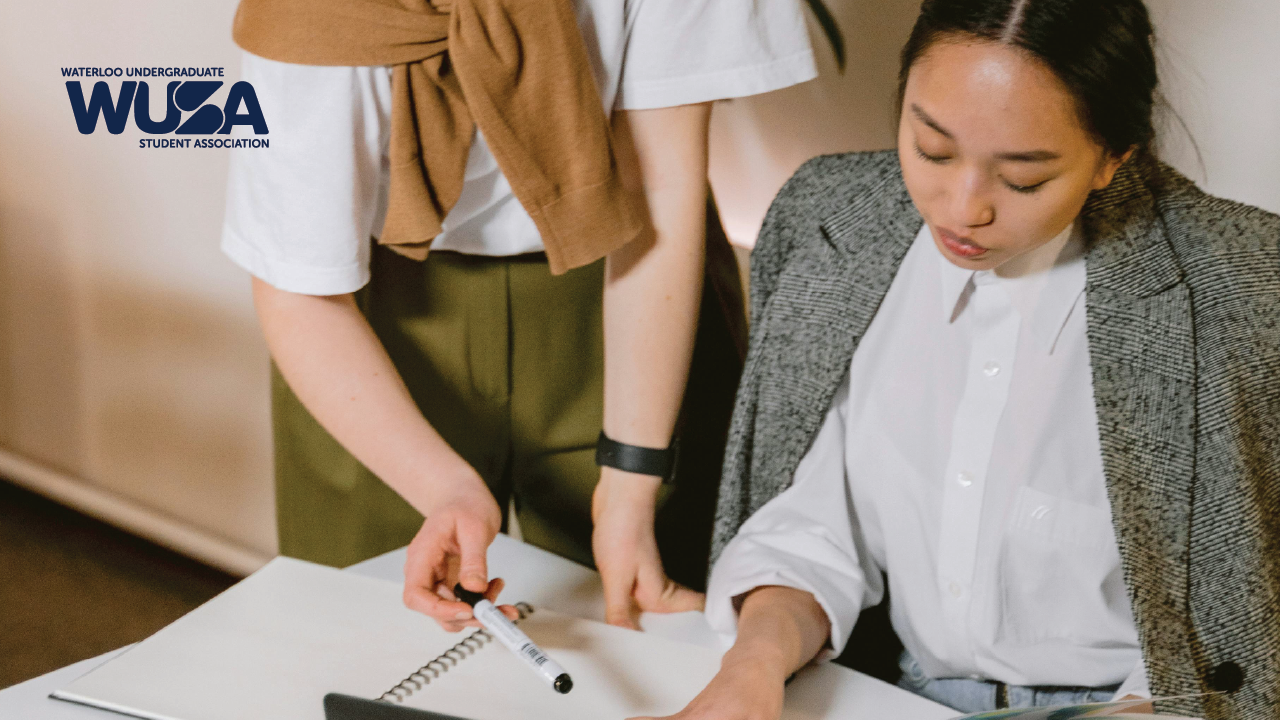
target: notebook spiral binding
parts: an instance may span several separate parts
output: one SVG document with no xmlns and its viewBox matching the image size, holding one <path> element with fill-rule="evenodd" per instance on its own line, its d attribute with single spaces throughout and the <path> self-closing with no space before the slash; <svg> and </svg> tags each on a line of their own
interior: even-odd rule
<svg viewBox="0 0 1280 720">
<path fill-rule="evenodd" d="M 398 684 L 382 694 L 377 700 L 389 703 L 401 703 L 416 692 L 421 690 L 467 657 L 474 654 L 494 639 L 487 630 L 481 629 L 474 632 L 458 643 L 408 676 Z M 527 603 L 520 602 L 515 604 L 519 617 L 517 621 L 525 619 L 536 610 Z"/>
</svg>

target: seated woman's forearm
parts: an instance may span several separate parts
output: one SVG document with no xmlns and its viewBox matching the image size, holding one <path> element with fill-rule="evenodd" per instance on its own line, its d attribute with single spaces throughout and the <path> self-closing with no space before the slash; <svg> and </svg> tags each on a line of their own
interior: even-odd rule
<svg viewBox="0 0 1280 720">
<path fill-rule="evenodd" d="M 387 354 L 350 294 L 333 296 L 310 296 L 279 290 L 255 278 L 253 284 L 256 309 L 273 358 L 291 388 L 320 424 L 360 461 L 423 514 L 443 500 L 450 490 L 480 480 L 473 469 L 442 439 L 421 414 Z"/>
<path fill-rule="evenodd" d="M 811 594 L 786 587 L 767 586 L 751 591 L 741 604 L 736 642 L 722 659 L 721 668 L 706 688 L 681 711 L 665 720 L 778 720 L 782 712 L 785 681 L 789 676 L 812 660 L 826 643 L 830 630 L 829 622 L 824 611 Z"/>
<path fill-rule="evenodd" d="M 734 645 L 725 656 L 724 663 L 754 663 L 769 668 L 781 681 L 812 661 L 827 643 L 830 633 L 830 623 L 826 613 L 810 593 L 788 587 L 768 586 L 751 591 L 742 602 L 739 614 L 738 635 Z"/>
</svg>

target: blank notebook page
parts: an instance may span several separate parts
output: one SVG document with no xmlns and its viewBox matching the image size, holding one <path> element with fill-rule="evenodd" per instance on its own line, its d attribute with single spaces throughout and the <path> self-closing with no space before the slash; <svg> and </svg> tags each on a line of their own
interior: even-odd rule
<svg viewBox="0 0 1280 720">
<path fill-rule="evenodd" d="M 258 572 L 136 646 L 53 694 L 57 698 L 158 720 L 322 720 L 322 697 L 330 691 L 374 699 L 467 636 L 443 632 L 433 621 L 402 606 L 400 585 L 286 558 L 277 558 Z M 478 720 L 510 720 L 514 718 L 623 718 L 639 714 L 660 716 L 678 710 L 701 690 L 718 669 L 720 655 L 710 650 L 538 609 L 520 626 L 574 677 L 574 689 L 560 696 L 503 646 L 491 641 L 407 699 L 405 704 Z"/>
<path fill-rule="evenodd" d="M 706 686 L 719 668 L 719 655 L 711 650 L 538 609 L 519 624 L 523 631 L 570 674 L 574 684 L 571 693 L 560 695 L 510 651 L 493 641 L 410 697 L 403 704 L 476 720 L 511 720 L 515 718 L 620 719 L 638 716 L 665 716 L 679 711 Z"/>
</svg>

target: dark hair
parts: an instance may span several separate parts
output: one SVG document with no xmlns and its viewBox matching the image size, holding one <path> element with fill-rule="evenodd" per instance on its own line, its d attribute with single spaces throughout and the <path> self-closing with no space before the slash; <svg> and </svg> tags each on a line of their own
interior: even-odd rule
<svg viewBox="0 0 1280 720">
<path fill-rule="evenodd" d="M 1062 81 L 1075 100 L 1082 123 L 1099 143 L 1116 157 L 1134 148 L 1146 153 L 1155 138 L 1153 117 L 1158 79 L 1151 21 L 1143 0 L 924 0 L 914 29 L 901 54 L 898 97 L 901 104 L 911 66 L 934 44 L 957 36 L 1015 46 L 1043 63 Z"/>
</svg>

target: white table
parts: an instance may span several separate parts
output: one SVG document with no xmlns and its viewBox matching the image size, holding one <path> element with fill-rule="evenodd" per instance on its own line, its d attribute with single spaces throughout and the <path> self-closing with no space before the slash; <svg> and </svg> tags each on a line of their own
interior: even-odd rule
<svg viewBox="0 0 1280 720">
<path fill-rule="evenodd" d="M 503 601 L 521 600 L 567 614 L 603 621 L 603 594 L 597 572 L 500 534 L 487 555 L 491 574 L 506 579 Z M 892 717 L 907 720 L 944 720 L 956 715 L 955 711 L 864 675 L 831 663 L 806 670 L 788 688 L 788 707 L 799 707 L 807 718 L 835 718 L 853 720 Z M 48 694 L 118 654 L 122 649 L 72 665 L 0 691 L 0 720 L 109 720 L 120 715 L 50 699 Z M 647 632 L 708 647 L 719 647 L 719 642 L 699 612 L 670 615 L 644 614 L 640 623 Z M 403 548 L 351 567 L 346 571 L 399 582 L 403 582 Z"/>
</svg>

